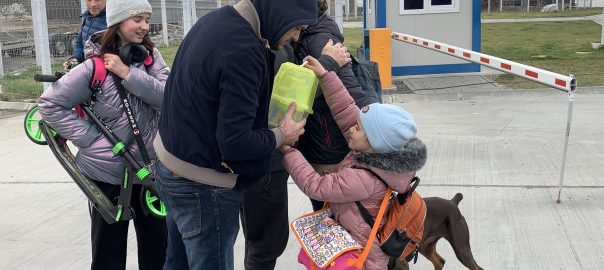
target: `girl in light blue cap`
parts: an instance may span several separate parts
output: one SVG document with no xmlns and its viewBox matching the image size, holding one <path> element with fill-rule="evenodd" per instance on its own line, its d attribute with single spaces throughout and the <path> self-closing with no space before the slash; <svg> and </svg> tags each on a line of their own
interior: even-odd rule
<svg viewBox="0 0 604 270">
<path fill-rule="evenodd" d="M 410 183 L 416 173 L 426 162 L 426 146 L 415 136 L 417 132 L 416 124 L 411 115 L 401 107 L 393 105 L 374 103 L 359 109 L 335 72 L 327 72 L 315 58 L 307 57 L 309 63 L 308 67 L 320 78 L 320 84 L 327 103 L 340 129 L 345 136 L 351 151 L 337 166 L 333 172 L 322 175 L 316 172 L 300 152 L 289 146 L 283 146 L 279 149 L 284 153 L 283 162 L 284 166 L 300 189 L 312 199 L 328 202 L 331 212 L 337 220 L 361 246 L 365 246 L 369 240 L 374 242 L 363 268 L 367 270 L 387 269 L 389 257 L 380 250 L 378 239 L 368 239 L 371 228 L 363 218 L 356 204 L 357 200 L 366 208 L 374 220 L 388 187 L 399 193 L 409 191 Z"/>
</svg>

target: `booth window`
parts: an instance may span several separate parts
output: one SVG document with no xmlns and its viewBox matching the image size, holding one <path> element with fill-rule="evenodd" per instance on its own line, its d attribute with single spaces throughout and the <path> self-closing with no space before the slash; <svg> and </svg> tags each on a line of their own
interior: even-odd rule
<svg viewBox="0 0 604 270">
<path fill-rule="evenodd" d="M 459 0 L 400 0 L 400 15 L 411 14 L 419 14 L 442 13 L 446 13 L 459 12 Z"/>
</svg>

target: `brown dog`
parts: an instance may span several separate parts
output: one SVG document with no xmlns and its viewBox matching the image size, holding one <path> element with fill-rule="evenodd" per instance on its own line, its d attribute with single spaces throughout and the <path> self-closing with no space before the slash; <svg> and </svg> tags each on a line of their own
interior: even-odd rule
<svg viewBox="0 0 604 270">
<path fill-rule="evenodd" d="M 436 270 L 442 270 L 445 260 L 436 252 L 436 244 L 439 239 L 444 238 L 450 243 L 459 261 L 465 266 L 473 270 L 483 270 L 475 261 L 472 254 L 469 239 L 469 230 L 465 219 L 461 213 L 458 207 L 459 202 L 463 199 L 462 193 L 457 193 L 451 200 L 435 197 L 424 198 L 427 210 L 423 240 L 421 241 L 419 252 L 425 257 L 432 262 Z M 403 270 L 409 269 L 408 263 L 404 260 L 397 260 L 391 259 L 388 269 Z"/>
</svg>

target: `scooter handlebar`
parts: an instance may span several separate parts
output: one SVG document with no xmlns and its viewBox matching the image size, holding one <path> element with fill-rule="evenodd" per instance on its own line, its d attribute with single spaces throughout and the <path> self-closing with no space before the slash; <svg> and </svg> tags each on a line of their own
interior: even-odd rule
<svg viewBox="0 0 604 270">
<path fill-rule="evenodd" d="M 54 82 L 61 78 L 64 74 L 65 73 L 57 72 L 53 75 L 49 75 L 39 74 L 34 75 L 34 80 L 38 82 Z"/>
</svg>

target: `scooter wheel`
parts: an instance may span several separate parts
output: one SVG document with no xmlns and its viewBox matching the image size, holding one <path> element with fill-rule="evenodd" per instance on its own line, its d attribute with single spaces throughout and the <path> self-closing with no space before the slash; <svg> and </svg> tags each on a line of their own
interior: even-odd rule
<svg viewBox="0 0 604 270">
<path fill-rule="evenodd" d="M 159 199 L 158 195 L 153 193 L 149 190 L 145 188 L 141 188 L 141 201 L 150 214 L 158 218 L 165 218 L 167 211 L 165 206 L 163 202 Z"/>
<path fill-rule="evenodd" d="M 42 132 L 39 126 L 39 123 L 42 119 L 40 115 L 38 106 L 34 106 L 33 108 L 28 111 L 25 117 L 24 122 L 24 127 L 27 138 L 38 145 L 47 145 L 46 139 L 42 134 Z M 57 133 L 52 130 L 52 134 L 54 135 Z"/>
</svg>

